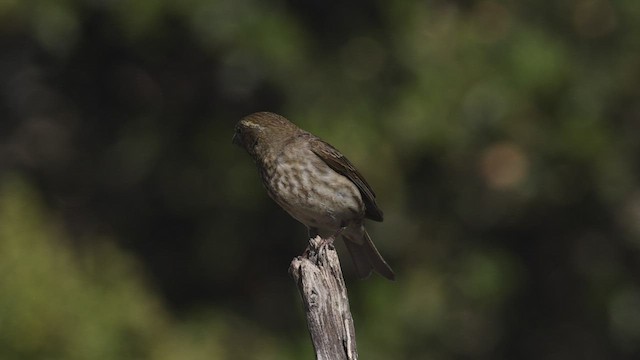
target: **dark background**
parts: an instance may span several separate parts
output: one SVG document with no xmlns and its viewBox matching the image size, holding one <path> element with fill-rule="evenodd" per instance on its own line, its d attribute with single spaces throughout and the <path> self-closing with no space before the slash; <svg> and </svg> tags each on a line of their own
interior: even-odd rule
<svg viewBox="0 0 640 360">
<path fill-rule="evenodd" d="M 298 294 L 287 272 L 290 260 L 306 247 L 306 230 L 269 200 L 247 153 L 231 145 L 234 124 L 243 116 L 262 109 L 278 112 L 336 146 L 354 162 L 376 191 L 386 222 L 369 224 L 370 233 L 398 275 L 393 284 L 376 275 L 363 282 L 357 279 L 346 256 L 342 257 L 362 359 L 635 359 L 640 357 L 640 21 L 640 3 L 630 0 L 512 1 L 300 1 L 37 0 L 0 2 L 0 359 L 313 359 Z"/>
</svg>

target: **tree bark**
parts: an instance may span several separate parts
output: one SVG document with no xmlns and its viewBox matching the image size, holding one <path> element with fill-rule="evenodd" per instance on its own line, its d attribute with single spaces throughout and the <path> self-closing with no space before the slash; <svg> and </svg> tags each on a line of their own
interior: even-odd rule
<svg viewBox="0 0 640 360">
<path fill-rule="evenodd" d="M 358 356 L 356 346 L 354 323 L 350 311 L 346 288 L 337 254 L 332 242 L 318 237 L 309 240 L 309 246 L 303 255 L 293 259 L 289 271 L 295 281 L 302 298 L 306 315 L 308 328 L 316 355 L 317 360 L 356 360 Z"/>
</svg>

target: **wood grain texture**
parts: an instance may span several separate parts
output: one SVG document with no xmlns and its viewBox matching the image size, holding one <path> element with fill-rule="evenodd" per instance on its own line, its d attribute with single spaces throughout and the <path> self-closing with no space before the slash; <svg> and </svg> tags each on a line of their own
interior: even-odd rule
<svg viewBox="0 0 640 360">
<path fill-rule="evenodd" d="M 348 296 L 337 253 L 331 241 L 317 237 L 310 240 L 309 246 L 303 255 L 293 259 L 289 271 L 294 279 L 302 298 L 306 315 L 308 328 L 316 355 L 317 360 L 354 360 L 358 358 L 353 319 L 350 312 Z"/>
</svg>

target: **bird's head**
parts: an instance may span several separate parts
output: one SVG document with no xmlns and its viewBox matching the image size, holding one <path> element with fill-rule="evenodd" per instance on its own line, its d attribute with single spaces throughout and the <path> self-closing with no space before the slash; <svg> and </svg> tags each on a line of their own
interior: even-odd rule
<svg viewBox="0 0 640 360">
<path fill-rule="evenodd" d="M 236 125 L 232 142 L 248 151 L 253 156 L 259 155 L 263 152 L 271 150 L 282 144 L 293 135 L 301 130 L 295 125 L 282 116 L 269 112 L 257 112 L 242 118 Z"/>
</svg>

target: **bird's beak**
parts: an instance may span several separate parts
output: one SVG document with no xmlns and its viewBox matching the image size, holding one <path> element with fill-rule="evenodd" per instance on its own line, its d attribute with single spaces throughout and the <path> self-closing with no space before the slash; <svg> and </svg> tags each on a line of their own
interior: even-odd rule
<svg viewBox="0 0 640 360">
<path fill-rule="evenodd" d="M 232 139 L 232 144 L 240 146 L 240 140 L 237 133 L 235 133 Z"/>
</svg>

